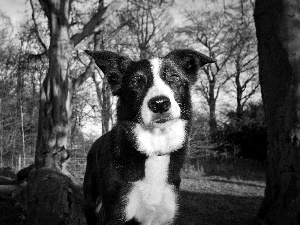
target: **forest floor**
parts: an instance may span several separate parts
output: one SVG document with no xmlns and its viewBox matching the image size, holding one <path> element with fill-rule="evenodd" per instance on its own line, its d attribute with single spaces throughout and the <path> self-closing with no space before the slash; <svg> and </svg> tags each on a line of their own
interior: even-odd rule
<svg viewBox="0 0 300 225">
<path fill-rule="evenodd" d="M 255 225 L 260 224 L 256 217 L 264 195 L 265 185 L 265 176 L 263 168 L 259 163 L 244 163 L 229 164 L 232 166 L 225 166 L 217 169 L 211 170 L 209 174 L 197 173 L 198 172 L 188 173 L 183 173 L 182 176 L 180 205 L 180 213 L 177 220 L 176 225 Z"/>
<path fill-rule="evenodd" d="M 182 179 L 179 204 L 180 206 L 180 212 L 176 221 L 176 225 L 256 225 L 260 223 L 255 219 L 264 195 L 265 181 L 264 172 L 262 166 L 256 163 L 242 163 L 231 163 L 227 165 L 216 165 L 204 168 L 207 172 L 191 171 L 182 173 Z M 0 210 L 1 214 L 0 221 L 0 225 L 22 225 L 22 214 L 20 205 L 16 205 L 14 201 L 0 198 Z"/>
<path fill-rule="evenodd" d="M 230 179 L 228 180 L 221 177 L 204 177 L 199 179 L 183 179 L 181 188 L 180 213 L 176 224 L 185 225 L 234 225 L 251 225 L 258 224 L 255 218 L 263 198 L 265 185 L 264 182 L 258 182 Z"/>
</svg>

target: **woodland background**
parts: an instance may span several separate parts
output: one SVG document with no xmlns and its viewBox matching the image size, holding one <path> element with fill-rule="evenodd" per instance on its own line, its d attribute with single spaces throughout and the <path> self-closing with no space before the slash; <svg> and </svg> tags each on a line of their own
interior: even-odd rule
<svg viewBox="0 0 300 225">
<path fill-rule="evenodd" d="M 111 94 L 106 78 L 85 53 L 84 50 L 109 50 L 127 55 L 136 60 L 164 55 L 176 48 L 192 48 L 216 59 L 216 63 L 204 67 L 199 73 L 199 79 L 192 91 L 194 117 L 190 138 L 190 144 L 182 176 L 180 205 L 182 209 L 175 224 L 300 224 L 300 208 L 299 123 L 300 119 L 299 106 L 298 49 L 297 34 L 300 14 L 297 0 L 282 0 L 274 2 L 270 0 L 214 0 L 192 1 L 168 0 L 87 1 L 79 0 L 29 0 L 21 4 L 27 4 L 28 10 L 20 23 L 16 24 L 5 11 L 0 11 L 0 163 L 2 176 L 0 179 L 0 209 L 5 212 L 0 220 L 4 224 L 86 224 L 82 212 L 82 193 L 81 186 L 87 152 L 95 139 L 112 128 L 115 122 L 115 105 L 117 100 Z"/>
<path fill-rule="evenodd" d="M 187 6 L 178 10 L 182 3 L 170 1 L 129 1 L 118 10 L 107 17 L 107 21 L 99 26 L 96 33 L 86 38 L 72 53 L 70 66 L 69 79 L 76 79 L 86 72 L 90 60 L 83 52 L 84 48 L 93 49 L 96 44 L 103 50 L 109 50 L 129 55 L 135 60 L 164 55 L 175 48 L 192 48 L 217 59 L 217 64 L 205 67 L 199 74 L 199 81 L 193 89 L 194 118 L 189 157 L 193 159 L 213 154 L 220 157 L 227 156 L 251 158 L 264 162 L 266 151 L 266 134 L 261 101 L 259 92 L 257 46 L 253 14 L 253 3 L 247 1 L 224 3 L 205 1 L 193 9 Z M 0 112 L 0 167 L 22 168 L 31 163 L 35 154 L 38 125 L 40 90 L 49 66 L 47 52 L 49 44 L 49 29 L 45 15 L 39 2 L 29 1 L 32 8 L 28 10 L 28 16 L 18 25 L 13 24 L 9 16 L 1 12 L 1 33 Z M 112 127 L 115 122 L 115 107 L 116 100 L 111 94 L 106 81 L 101 71 L 93 70 L 86 76 L 90 77 L 72 94 L 72 114 L 69 133 L 68 148 L 74 157 L 84 158 L 93 141 Z M 83 27 L 84 22 L 90 19 L 97 9 L 98 1 L 83 6 L 84 2 L 74 1 L 71 15 L 70 32 L 75 33 Z"/>
</svg>

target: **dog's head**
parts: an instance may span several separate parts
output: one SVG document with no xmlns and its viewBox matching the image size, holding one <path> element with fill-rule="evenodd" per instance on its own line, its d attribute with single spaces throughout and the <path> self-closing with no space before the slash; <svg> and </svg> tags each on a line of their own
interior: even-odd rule
<svg viewBox="0 0 300 225">
<path fill-rule="evenodd" d="M 164 127 L 173 121 L 178 119 L 189 120 L 191 116 L 191 106 L 189 89 L 190 85 L 196 81 L 198 71 L 200 67 L 208 63 L 214 63 L 213 59 L 193 50 L 183 49 L 185 50 L 177 50 L 173 51 L 164 57 L 147 60 L 133 61 L 127 57 L 109 51 L 97 52 L 85 51 L 93 57 L 97 65 L 103 72 L 106 76 L 111 87 L 112 93 L 118 96 L 119 100 L 117 108 L 117 117 L 119 121 L 125 121 L 137 123 L 152 127 Z"/>
</svg>

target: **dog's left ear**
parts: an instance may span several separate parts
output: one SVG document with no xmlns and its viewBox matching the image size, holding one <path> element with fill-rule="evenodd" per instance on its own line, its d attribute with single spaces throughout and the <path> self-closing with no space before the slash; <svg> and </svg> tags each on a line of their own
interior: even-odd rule
<svg viewBox="0 0 300 225">
<path fill-rule="evenodd" d="M 197 77 L 197 73 L 200 68 L 201 67 L 208 63 L 214 63 L 215 61 L 214 59 L 196 51 L 188 49 L 178 49 L 180 50 L 175 50 L 169 53 L 166 57 L 172 61 L 177 65 L 185 72 L 192 83 L 194 83 L 195 82 Z"/>
<path fill-rule="evenodd" d="M 125 56 L 120 55 L 116 53 L 108 51 L 90 51 L 86 50 L 85 52 L 89 55 L 94 59 L 96 64 L 102 71 L 107 78 L 111 88 L 113 96 L 114 95 L 119 95 L 121 87 L 122 81 L 123 76 L 129 64 L 132 62 L 131 59 Z"/>
</svg>

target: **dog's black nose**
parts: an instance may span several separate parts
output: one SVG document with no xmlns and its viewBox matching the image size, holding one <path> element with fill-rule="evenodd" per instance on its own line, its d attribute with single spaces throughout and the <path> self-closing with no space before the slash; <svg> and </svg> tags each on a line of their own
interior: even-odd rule
<svg viewBox="0 0 300 225">
<path fill-rule="evenodd" d="M 148 105 L 149 109 L 155 113 L 162 113 L 167 112 L 171 105 L 170 99 L 168 97 L 164 96 L 158 96 L 149 100 Z"/>
</svg>

